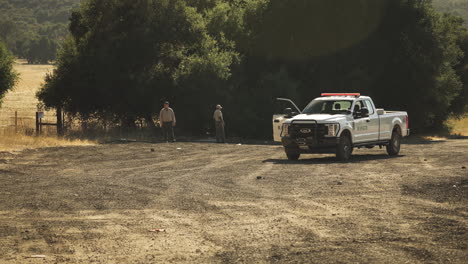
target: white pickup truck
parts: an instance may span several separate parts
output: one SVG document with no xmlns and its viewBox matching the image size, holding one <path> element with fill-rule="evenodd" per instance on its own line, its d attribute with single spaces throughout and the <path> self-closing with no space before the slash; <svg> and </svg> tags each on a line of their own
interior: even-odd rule
<svg viewBox="0 0 468 264">
<path fill-rule="evenodd" d="M 353 149 L 362 147 L 371 148 L 375 146 L 385 146 L 389 155 L 397 155 L 400 150 L 401 138 L 410 134 L 408 116 L 407 112 L 386 111 L 376 108 L 371 98 L 357 93 L 343 93 L 337 94 L 327 93 L 311 101 L 302 112 L 290 99 L 278 98 L 278 100 L 290 102 L 298 112 L 293 112 L 290 108 L 286 108 L 282 114 L 274 114 L 273 119 L 273 130 L 274 140 L 283 144 L 288 160 L 298 160 L 302 153 L 335 153 L 338 159 L 344 161 L 350 159 Z"/>
</svg>

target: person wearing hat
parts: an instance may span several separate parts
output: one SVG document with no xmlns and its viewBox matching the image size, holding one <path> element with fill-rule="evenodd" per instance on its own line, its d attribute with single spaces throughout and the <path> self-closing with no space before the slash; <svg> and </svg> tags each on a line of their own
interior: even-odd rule
<svg viewBox="0 0 468 264">
<path fill-rule="evenodd" d="M 225 141 L 225 136 L 224 127 L 225 125 L 222 112 L 222 110 L 221 112 L 222 106 L 218 104 L 214 113 L 213 116 L 215 122 L 216 134 L 216 142 L 219 143 L 224 143 Z"/>
<path fill-rule="evenodd" d="M 172 108 L 169 107 L 169 102 L 165 101 L 164 106 L 161 110 L 159 116 L 160 124 L 162 128 L 164 139 L 167 143 L 170 139 L 171 142 L 175 142 L 175 137 L 173 128 L 176 124 L 176 121 L 175 114 Z"/>
</svg>

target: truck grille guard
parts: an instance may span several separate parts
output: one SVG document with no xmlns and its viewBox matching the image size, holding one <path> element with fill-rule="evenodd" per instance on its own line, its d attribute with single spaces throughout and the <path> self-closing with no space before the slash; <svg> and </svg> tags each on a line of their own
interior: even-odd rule
<svg viewBox="0 0 468 264">
<path fill-rule="evenodd" d="M 292 120 L 290 124 L 289 133 L 291 136 L 291 130 L 294 124 L 294 123 L 305 124 L 313 124 L 315 125 L 313 129 L 313 136 L 314 140 L 318 140 L 318 136 L 319 122 L 318 124 L 317 120 L 307 120 L 300 119 L 296 120 Z M 334 124 L 338 125 L 338 129 L 336 131 L 337 135 L 341 128 L 341 127 L 339 123 L 337 122 L 331 122 L 327 124 Z M 283 136 L 283 128 L 282 128 L 280 136 Z M 328 135 L 328 130 L 327 130 L 324 136 Z M 324 124 L 320 124 L 320 125 L 324 125 L 326 128 L 326 124 Z"/>
<path fill-rule="evenodd" d="M 315 123 L 314 132 L 314 137 L 315 141 L 317 138 L 317 134 L 318 122 L 316 120 L 293 120 L 290 124 L 291 128 L 294 124 L 294 122 L 301 122 L 311 123 Z M 291 131 L 290 134 L 291 136 Z M 304 123 L 300 123 L 302 124 Z"/>
</svg>

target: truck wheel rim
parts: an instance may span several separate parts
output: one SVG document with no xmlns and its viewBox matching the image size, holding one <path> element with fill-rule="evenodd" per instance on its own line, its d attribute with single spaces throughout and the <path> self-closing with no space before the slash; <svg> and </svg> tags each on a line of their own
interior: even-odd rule
<svg viewBox="0 0 468 264">
<path fill-rule="evenodd" d="M 346 146 L 345 144 L 343 149 L 346 155 L 348 155 L 350 147 L 346 144 Z"/>
<path fill-rule="evenodd" d="M 398 137 L 395 137 L 394 139 L 394 143 L 393 144 L 395 148 L 398 148 L 399 146 L 399 141 Z"/>
</svg>

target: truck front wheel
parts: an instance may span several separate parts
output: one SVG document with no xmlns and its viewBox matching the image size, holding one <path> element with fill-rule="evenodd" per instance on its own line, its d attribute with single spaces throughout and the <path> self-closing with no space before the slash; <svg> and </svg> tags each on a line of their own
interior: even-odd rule
<svg viewBox="0 0 468 264">
<path fill-rule="evenodd" d="M 288 160 L 295 161 L 297 161 L 299 159 L 300 155 L 300 153 L 294 152 L 290 152 L 286 151 L 286 153 Z"/>
<path fill-rule="evenodd" d="M 392 156 L 394 155 L 398 155 L 400 151 L 401 142 L 401 138 L 399 133 L 398 130 L 394 130 L 392 133 L 392 135 L 391 139 L 389 143 L 386 147 L 387 153 Z"/>
<path fill-rule="evenodd" d="M 336 157 L 341 161 L 346 161 L 350 159 L 353 149 L 351 141 L 349 136 L 345 134 L 344 134 L 340 137 L 336 152 Z"/>
</svg>

